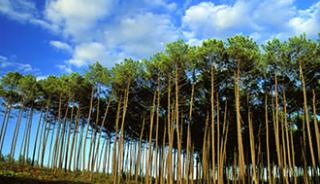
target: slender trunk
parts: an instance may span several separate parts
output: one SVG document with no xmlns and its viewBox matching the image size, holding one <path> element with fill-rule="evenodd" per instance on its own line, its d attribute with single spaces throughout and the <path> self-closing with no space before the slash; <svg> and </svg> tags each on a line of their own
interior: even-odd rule
<svg viewBox="0 0 320 184">
<path fill-rule="evenodd" d="M 168 89 L 167 109 L 168 133 L 169 144 L 167 158 L 167 169 L 169 184 L 173 184 L 172 167 L 172 151 L 173 137 L 171 131 L 172 133 L 173 126 L 172 128 L 171 117 L 172 119 L 171 114 L 171 78 L 169 75 L 168 80 Z"/>
<path fill-rule="evenodd" d="M 186 180 L 186 184 L 190 183 L 189 182 L 189 174 L 190 158 L 190 152 L 191 136 L 191 132 L 190 128 L 192 120 L 193 103 L 194 97 L 194 92 L 195 84 L 193 83 L 192 85 L 190 101 L 189 108 L 189 120 L 187 130 L 187 139 L 186 156 L 186 165 L 185 176 L 187 177 Z"/>
<path fill-rule="evenodd" d="M 9 107 L 8 108 L 6 119 L 5 118 L 1 128 L 0 140 L 1 144 L 0 149 L 0 154 L 2 154 L 3 145 L 6 134 L 7 128 L 11 113 L 11 106 Z"/>
<path fill-rule="evenodd" d="M 120 139 L 119 146 L 120 160 L 119 164 L 120 162 L 120 168 L 121 176 L 123 173 L 123 165 L 122 163 L 123 159 L 123 155 L 122 157 L 123 149 L 122 151 L 123 147 L 124 133 L 124 126 L 126 114 L 128 102 L 129 91 L 130 85 L 130 80 L 128 80 L 127 86 L 125 91 L 124 94 L 124 102 L 122 118 L 121 127 Z M 118 184 L 120 181 L 121 180 L 118 180 Z"/>
<path fill-rule="evenodd" d="M 34 162 L 36 151 L 38 140 L 38 136 L 40 128 L 41 121 L 42 119 L 42 115 L 43 111 L 41 109 L 40 113 L 40 117 L 39 119 L 37 128 L 36 133 L 36 137 L 35 139 L 33 152 L 32 161 L 31 165 L 34 166 Z"/>
<path fill-rule="evenodd" d="M 166 135 L 166 130 L 167 126 L 165 122 L 164 126 L 163 137 L 162 143 L 161 154 L 161 161 L 160 176 L 160 184 L 163 184 L 165 181 L 165 158 L 164 160 L 165 156 L 165 151 L 166 137 L 167 133 Z"/>
<path fill-rule="evenodd" d="M 269 139 L 269 128 L 268 111 L 268 97 L 266 92 L 265 94 L 265 120 L 266 136 L 266 146 L 267 162 L 267 177 L 268 175 L 267 179 L 269 184 L 272 184 L 271 170 L 270 163 L 270 156 Z"/>
<path fill-rule="evenodd" d="M 246 176 L 245 169 L 245 162 L 243 146 L 241 124 L 240 104 L 240 89 L 239 85 L 240 81 L 240 62 L 238 59 L 237 67 L 235 75 L 235 103 L 236 113 L 237 131 L 238 146 L 239 158 L 239 177 L 242 182 L 245 182 L 245 174 Z"/>
<path fill-rule="evenodd" d="M 313 95 L 313 110 L 314 118 L 313 116 L 314 123 L 314 127 L 315 131 L 316 139 L 318 154 L 318 163 L 320 166 L 320 137 L 319 126 L 317 121 L 316 102 L 316 96 L 314 88 L 312 91 Z"/>
<path fill-rule="evenodd" d="M 178 164 L 177 165 L 177 179 L 180 184 L 182 184 L 183 181 L 182 180 L 181 161 L 181 140 L 180 133 L 181 135 L 182 126 L 180 131 L 179 120 L 179 69 L 177 65 L 175 68 L 175 113 L 175 119 L 177 134 L 178 153 L 177 160 Z"/>
<path fill-rule="evenodd" d="M 151 175 L 152 175 L 152 170 L 151 168 L 153 167 L 152 160 L 152 151 L 153 153 L 152 140 L 153 127 L 154 117 L 155 105 L 156 97 L 156 91 L 154 91 L 153 99 L 152 104 L 151 110 L 150 113 L 150 121 L 149 138 L 149 150 L 148 159 L 146 161 L 146 184 L 150 183 L 149 182 L 149 170 Z"/>
<path fill-rule="evenodd" d="M 85 170 L 85 165 L 86 155 L 86 151 L 87 147 L 86 146 L 88 133 L 89 131 L 89 127 L 91 118 L 93 103 L 94 90 L 95 91 L 94 87 L 92 87 L 92 89 L 90 101 L 90 105 L 88 115 L 87 122 L 86 131 L 84 139 L 83 149 L 82 158 L 83 162 L 82 163 L 82 169 Z M 88 161 L 89 163 L 89 160 Z"/>
<path fill-rule="evenodd" d="M 64 171 L 67 172 L 68 160 L 69 146 L 71 133 L 71 129 L 73 122 L 73 116 L 74 110 L 74 106 L 72 106 L 71 114 L 69 124 L 67 139 L 66 148 L 65 156 Z M 79 109 L 77 113 L 77 118 L 75 119 L 79 119 L 78 118 Z"/>
<path fill-rule="evenodd" d="M 42 169 L 44 160 L 45 155 L 46 145 L 48 136 L 50 129 L 50 123 L 48 123 L 48 121 L 49 109 L 51 102 L 51 96 L 50 98 L 49 96 L 47 105 L 46 110 L 46 114 L 44 122 L 45 126 L 44 124 L 44 131 L 42 139 L 43 140 L 42 144 L 41 157 L 41 161 L 40 166 Z M 48 129 L 47 127 L 48 124 Z"/>
<path fill-rule="evenodd" d="M 285 90 L 283 87 L 283 96 L 284 112 L 284 120 L 285 132 L 287 148 L 287 152 L 288 160 L 289 170 L 290 172 L 288 174 L 292 171 L 292 163 L 291 158 L 290 143 L 288 127 L 287 112 L 287 106 Z"/>
<path fill-rule="evenodd" d="M 40 156 L 42 148 L 43 142 L 44 140 L 42 139 L 44 135 L 45 131 L 45 129 L 46 123 L 44 118 L 42 122 L 39 138 L 40 137 L 38 150 L 37 151 L 37 165 L 40 166 L 41 166 L 41 158 Z"/>
<path fill-rule="evenodd" d="M 160 164 L 158 166 L 158 144 L 159 140 L 158 142 L 159 132 L 159 121 L 160 105 L 160 77 L 158 74 L 157 81 L 157 98 L 156 115 L 156 139 L 155 137 L 156 143 L 155 141 L 156 145 L 156 149 L 155 166 L 155 173 L 156 181 L 154 182 L 158 183 L 159 172 L 159 168 Z"/>
<path fill-rule="evenodd" d="M 222 145 L 221 149 L 220 150 L 220 165 L 219 169 L 220 169 L 219 183 L 223 183 L 224 182 L 223 175 L 224 162 L 226 157 L 226 152 L 228 137 L 229 127 L 230 123 L 227 122 L 227 114 L 228 110 L 227 101 L 225 103 L 224 117 L 223 130 L 223 141 L 221 141 Z M 229 179 L 228 177 L 225 179 Z"/>
<path fill-rule="evenodd" d="M 248 103 L 249 109 L 248 116 L 249 130 L 250 146 L 251 153 L 252 167 L 252 173 L 253 171 L 252 175 L 254 183 L 258 184 L 259 182 L 258 177 L 257 179 L 256 166 L 255 149 L 255 145 L 254 138 L 255 140 L 253 129 L 252 119 L 252 115 L 249 104 Z M 248 101 L 249 103 L 249 100 Z"/>
<path fill-rule="evenodd" d="M 79 124 L 80 112 L 80 104 L 78 107 L 76 118 L 75 125 L 72 137 L 70 152 L 69 161 L 68 167 L 68 171 L 71 171 L 71 165 L 73 158 L 73 153 L 75 145 L 75 140 Z M 66 153 L 66 157 L 67 158 L 68 154 L 69 153 Z M 67 168 L 67 165 L 65 165 L 65 168 Z M 66 160 L 66 164 L 67 163 L 67 159 Z"/>
<path fill-rule="evenodd" d="M 88 165 L 87 164 L 88 171 L 91 171 L 91 181 L 93 176 L 93 171 L 94 165 L 93 160 L 95 156 L 94 157 L 95 152 L 94 154 L 95 149 L 96 137 L 97 130 L 99 118 L 100 106 L 100 99 L 98 95 L 98 100 L 96 110 L 96 118 L 95 122 L 93 122 L 91 134 L 90 144 L 89 148 Z M 99 89 L 98 87 L 97 91 L 99 95 L 100 94 Z"/>
<path fill-rule="evenodd" d="M 94 179 L 93 178 L 94 167 L 95 163 L 94 164 L 95 152 L 96 138 L 98 126 L 99 119 L 100 105 L 100 99 L 98 96 L 98 101 L 96 111 L 96 120 L 93 126 L 92 133 L 91 137 L 89 150 L 88 165 L 88 170 L 90 170 L 90 180 Z M 99 89 L 98 92 L 99 94 Z M 91 164 L 91 169 L 90 167 Z"/>
<path fill-rule="evenodd" d="M 215 67 L 211 66 L 211 101 L 211 131 L 212 151 L 212 167 L 213 183 L 215 184 L 216 182 L 216 168 L 215 163 L 216 165 L 215 154 L 216 150 L 215 141 L 216 143 L 215 136 L 215 112 L 214 103 L 215 105 L 214 99 L 215 93 L 214 84 L 215 86 L 214 79 L 214 68 Z"/>
<path fill-rule="evenodd" d="M 19 160 L 20 158 L 23 163 L 24 163 L 25 157 L 25 151 L 27 139 L 27 134 L 30 121 L 29 121 L 31 114 L 31 110 L 30 110 L 27 116 L 27 118 L 25 124 L 23 136 L 21 145 L 20 149 Z"/>
<path fill-rule="evenodd" d="M 118 134 L 119 124 L 120 114 L 122 99 L 121 97 L 118 102 L 118 104 L 115 123 L 115 136 L 114 140 L 113 149 L 112 166 L 113 164 L 112 168 L 113 180 L 113 184 L 117 183 L 118 171 L 118 163 L 117 150 Z"/>
<path fill-rule="evenodd" d="M 107 108 L 105 110 L 104 115 L 101 126 L 100 127 L 98 134 L 99 134 L 97 146 L 97 152 L 99 149 L 100 143 L 102 135 L 102 131 L 104 127 L 107 115 L 108 115 L 109 108 L 111 103 L 111 99 L 109 99 L 109 101 L 107 105 Z M 94 166 L 95 163 L 95 160 L 92 161 Z"/>
<path fill-rule="evenodd" d="M 18 117 L 16 123 L 14 131 L 14 134 L 12 140 L 10 152 L 10 161 L 13 161 L 14 159 L 15 152 L 17 140 L 18 138 L 20 128 L 22 117 L 24 110 L 24 106 L 21 106 L 20 108 Z M 5 117 L 6 119 L 6 114 Z"/>
<path fill-rule="evenodd" d="M 9 105 L 5 105 L 5 109 L 3 117 L 3 120 L 1 125 L 0 136 L 0 142 L 1 142 L 3 131 L 6 120 L 8 115 L 9 109 Z"/>
<path fill-rule="evenodd" d="M 82 119 L 82 122 L 81 131 L 78 137 L 79 138 L 79 142 L 77 157 L 76 157 L 77 159 L 75 163 L 76 163 L 76 167 L 75 170 L 78 171 L 80 166 L 80 170 L 81 168 L 81 158 L 80 160 L 81 156 L 81 149 L 83 145 L 83 138 L 85 123 Z M 75 151 L 76 153 L 76 148 Z M 83 169 L 84 171 L 84 168 Z"/>
<path fill-rule="evenodd" d="M 65 114 L 63 122 L 62 132 L 61 132 L 62 134 L 60 146 L 59 161 L 59 169 L 62 169 L 63 163 L 63 153 L 64 153 L 63 149 L 65 145 L 64 141 L 65 137 L 66 127 L 67 121 L 67 117 L 69 109 L 69 105 L 67 103 L 67 108 Z M 72 114 L 73 112 L 73 106 L 72 108 Z"/>
<path fill-rule="evenodd" d="M 54 142 L 53 154 L 52 165 L 55 170 L 56 166 L 56 159 L 58 152 L 57 154 L 58 148 L 58 143 L 60 135 L 61 121 L 60 123 L 61 118 L 61 114 L 62 98 L 62 94 L 60 94 L 59 101 L 58 116 L 58 127 L 56 131 L 55 144 Z"/>
<path fill-rule="evenodd" d="M 30 143 L 31 130 L 33 119 L 33 112 L 34 110 L 32 106 L 31 108 L 31 116 L 29 120 L 30 121 L 28 131 L 27 138 L 26 151 L 27 159 L 29 159 L 29 149 L 30 145 L 29 147 Z"/>
<path fill-rule="evenodd" d="M 279 111 L 278 94 L 278 83 L 277 76 L 275 73 L 275 108 L 274 121 L 274 125 L 276 148 L 278 162 L 278 166 L 280 170 L 280 181 L 283 177 L 283 173 L 282 160 L 280 147 L 279 132 Z"/>
<path fill-rule="evenodd" d="M 313 148 L 311 132 L 310 127 L 309 115 L 307 101 L 306 86 L 303 72 L 301 60 L 299 63 L 299 69 L 301 84 L 303 92 L 303 98 L 304 104 L 303 104 L 305 119 L 307 127 L 308 142 L 309 144 L 310 153 L 312 164 L 313 170 L 315 169 L 316 165 L 314 153 Z"/>
</svg>

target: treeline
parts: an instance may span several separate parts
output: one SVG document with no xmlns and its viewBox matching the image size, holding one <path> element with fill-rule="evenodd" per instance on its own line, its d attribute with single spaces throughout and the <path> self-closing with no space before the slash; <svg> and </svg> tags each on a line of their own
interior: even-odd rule
<svg viewBox="0 0 320 184">
<path fill-rule="evenodd" d="M 9 163 L 17 159 L 21 163 L 41 167 L 49 167 L 56 170 L 100 172 L 111 173 L 115 183 L 132 180 L 148 183 L 221 183 L 229 181 L 251 182 L 258 183 L 263 181 L 284 183 L 301 182 L 308 183 L 319 182 L 320 164 L 319 100 L 320 96 L 320 41 L 310 40 L 304 35 L 289 38 L 287 41 L 271 40 L 260 46 L 251 38 L 237 35 L 224 41 L 213 39 L 204 40 L 201 46 L 190 46 L 181 40 L 167 44 L 165 50 L 156 54 L 147 60 L 137 61 L 126 59 L 109 70 L 98 63 L 92 64 L 83 76 L 78 73 L 59 76 L 49 76 L 45 79 L 37 80 L 35 76 L 9 72 L 0 78 L 0 93 L 2 102 L 3 116 L 0 133 L 0 152 L 2 153 L 4 141 L 9 123 L 15 123 L 10 145 Z M 20 149 L 17 148 L 18 136 L 23 133 Z M 34 142 L 30 142 L 30 136 L 34 136 Z M 21 129 L 23 123 L 25 128 Z"/>
</svg>

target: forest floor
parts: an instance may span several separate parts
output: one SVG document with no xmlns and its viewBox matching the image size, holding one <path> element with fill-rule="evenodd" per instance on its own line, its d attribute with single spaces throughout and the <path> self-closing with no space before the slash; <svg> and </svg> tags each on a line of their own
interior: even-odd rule
<svg viewBox="0 0 320 184">
<path fill-rule="evenodd" d="M 97 184 L 104 183 L 109 184 L 107 183 L 112 183 L 112 179 L 110 175 L 102 174 L 94 174 L 93 178 L 94 179 L 90 180 L 90 172 L 70 172 L 66 173 L 60 170 L 55 171 L 51 169 L 32 167 L 28 165 L 23 165 L 14 163 L 0 162 L 0 184 L 4 183 L 13 184 L 72 184 L 80 184 L 93 183 Z"/>
</svg>

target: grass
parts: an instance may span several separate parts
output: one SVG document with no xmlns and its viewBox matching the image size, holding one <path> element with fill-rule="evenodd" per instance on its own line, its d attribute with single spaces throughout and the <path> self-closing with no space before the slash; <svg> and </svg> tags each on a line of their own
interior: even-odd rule
<svg viewBox="0 0 320 184">
<path fill-rule="evenodd" d="M 64 171 L 58 170 L 55 171 L 52 169 L 33 167 L 29 165 L 23 165 L 15 163 L 0 162 L 0 183 L 21 184 L 38 184 L 43 183 L 62 184 L 67 183 L 74 184 L 97 183 L 95 184 L 104 183 L 112 183 L 112 179 L 110 175 L 99 173 L 95 173 L 91 182 L 90 177 L 90 172 L 71 172 L 65 173 Z"/>
</svg>

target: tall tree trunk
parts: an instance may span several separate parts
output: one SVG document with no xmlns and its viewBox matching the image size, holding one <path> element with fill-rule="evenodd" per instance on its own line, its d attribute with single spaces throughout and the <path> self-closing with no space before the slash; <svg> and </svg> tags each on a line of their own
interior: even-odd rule
<svg viewBox="0 0 320 184">
<path fill-rule="evenodd" d="M 152 160 L 152 151 L 153 153 L 152 139 L 153 127 L 154 119 L 155 103 L 157 95 L 156 91 L 154 91 L 153 99 L 150 114 L 150 121 L 149 138 L 149 148 L 148 159 L 146 161 L 146 179 L 146 184 L 150 183 L 149 182 L 149 171 L 151 175 L 152 177 L 152 170 L 151 168 L 153 167 Z"/>
<path fill-rule="evenodd" d="M 243 147 L 241 122 L 240 105 L 240 89 L 239 85 L 240 81 L 240 62 L 238 59 L 237 64 L 237 68 L 235 74 L 235 103 L 236 113 L 237 131 L 238 146 L 239 158 L 239 177 L 242 182 L 245 182 L 245 174 L 246 176 L 245 169 L 245 160 Z"/>
<path fill-rule="evenodd" d="M 16 123 L 13 136 L 11 145 L 10 154 L 9 160 L 10 162 L 14 160 L 14 158 L 16 146 L 17 141 L 19 133 L 22 117 L 24 110 L 24 106 L 21 106 L 20 108 L 18 117 Z M 6 119 L 6 114 L 5 117 Z"/>
<path fill-rule="evenodd" d="M 84 139 L 83 149 L 82 158 L 83 162 L 82 163 L 82 169 L 85 170 L 85 165 L 86 155 L 86 151 L 87 147 L 86 146 L 88 133 L 89 131 L 89 127 L 91 119 L 92 110 L 93 106 L 93 100 L 94 92 L 95 90 L 93 86 L 92 88 L 90 101 L 90 105 L 88 115 L 87 122 L 86 131 Z M 89 163 L 89 160 L 88 161 Z"/>
<path fill-rule="evenodd" d="M 122 176 L 123 174 L 123 165 L 122 161 L 123 157 L 122 155 L 123 151 L 122 148 L 123 150 L 124 131 L 124 126 L 126 114 L 128 102 L 129 91 L 130 85 L 130 80 L 128 80 L 126 90 L 125 88 L 124 97 L 123 113 L 122 115 L 121 128 L 119 147 L 120 159 L 119 164 L 120 162 L 120 171 Z M 120 181 L 121 180 L 118 180 L 118 184 Z"/>
<path fill-rule="evenodd" d="M 275 73 L 275 108 L 274 121 L 274 125 L 276 148 L 278 162 L 278 166 L 280 171 L 280 181 L 283 177 L 283 172 L 282 161 L 281 152 L 279 136 L 279 111 L 278 94 L 278 83 L 277 76 Z"/>
<path fill-rule="evenodd" d="M 90 177 L 92 180 L 93 173 L 92 169 L 94 168 L 93 160 L 95 156 L 94 157 L 95 152 L 94 154 L 95 149 L 96 137 L 98 126 L 99 117 L 100 107 L 100 98 L 98 95 L 98 100 L 96 110 L 96 119 L 93 123 L 91 134 L 90 144 L 89 148 L 88 165 L 87 164 L 88 171 L 91 171 L 91 177 Z M 100 91 L 98 87 L 97 91 L 99 95 L 100 93 Z"/>
<path fill-rule="evenodd" d="M 32 159 L 31 165 L 34 166 L 34 161 L 37 147 L 38 139 L 38 135 L 40 130 L 40 126 L 42 119 L 42 115 L 43 111 L 41 109 L 40 113 L 40 117 L 38 123 L 38 124 L 36 132 L 36 136 L 34 144 L 33 154 Z"/>
<path fill-rule="evenodd" d="M 158 163 L 158 144 L 159 140 L 158 142 L 159 134 L 159 121 L 160 105 L 160 77 L 158 74 L 157 81 L 157 97 L 156 114 L 156 139 L 155 137 L 156 143 L 155 141 L 156 146 L 156 150 L 155 153 L 156 151 L 155 164 L 155 173 L 156 181 L 154 182 L 159 183 L 159 178 L 158 178 L 159 176 L 159 169 L 160 163 Z"/>
<path fill-rule="evenodd" d="M 1 128 L 0 139 L 1 144 L 0 147 L 0 154 L 2 154 L 3 145 L 6 134 L 7 128 L 11 113 L 11 105 L 9 105 L 7 112 L 6 120 L 5 117 Z"/>
<path fill-rule="evenodd" d="M 55 170 L 56 166 L 56 159 L 58 152 L 57 154 L 58 148 L 58 143 L 60 135 L 61 121 L 60 123 L 61 119 L 61 114 L 62 98 L 62 94 L 60 94 L 59 101 L 58 116 L 58 127 L 56 131 L 55 140 L 53 151 L 53 154 L 52 165 Z"/>
<path fill-rule="evenodd" d="M 138 149 L 137 157 L 135 165 L 135 183 L 138 183 L 138 173 L 140 168 L 141 154 L 141 147 L 142 139 L 144 131 L 145 123 L 145 118 L 143 115 L 142 127 L 139 138 Z"/>
<path fill-rule="evenodd" d="M 265 94 L 265 120 L 266 136 L 266 146 L 267 162 L 267 179 L 269 184 L 272 184 L 272 178 L 271 173 L 272 171 L 270 165 L 270 155 L 269 138 L 269 128 L 268 111 L 268 97 L 266 92 Z"/>
<path fill-rule="evenodd" d="M 190 159 L 191 135 L 190 125 L 192 122 L 192 114 L 193 108 L 194 92 L 195 85 L 193 82 L 191 90 L 191 94 L 189 108 L 189 120 L 187 130 L 187 138 L 186 155 L 186 165 L 185 176 L 187 177 L 186 180 L 186 184 L 190 183 L 189 182 L 189 173 Z"/>
<path fill-rule="evenodd" d="M 177 65 L 175 68 L 175 113 L 175 119 L 177 134 L 178 153 L 177 160 L 178 164 L 177 165 L 177 179 L 179 183 L 180 184 L 182 184 L 183 181 L 182 180 L 181 161 L 181 134 L 182 126 L 180 131 L 180 129 L 179 123 L 180 125 L 179 118 L 179 76 L 180 78 L 179 72 L 179 68 Z"/>
<path fill-rule="evenodd" d="M 67 172 L 68 166 L 68 158 L 69 158 L 68 156 L 70 144 L 68 143 L 70 143 L 71 129 L 73 122 L 74 106 L 72 106 L 71 114 L 69 124 L 67 139 L 66 147 L 65 156 L 64 171 Z M 77 122 L 78 116 L 79 110 L 78 109 L 76 120 Z"/>
<path fill-rule="evenodd" d="M 42 141 L 41 158 L 40 166 L 42 169 L 43 165 L 45 156 L 46 145 L 48 136 L 49 136 L 50 123 L 48 123 L 49 108 L 51 103 L 51 96 L 50 98 L 49 96 L 47 105 L 46 109 L 46 113 L 44 123 L 45 124 L 44 127 L 44 131 L 42 139 L 44 141 Z M 48 125 L 48 129 L 47 127 Z"/>
<path fill-rule="evenodd" d="M 72 137 L 70 152 L 69 161 L 68 167 L 68 171 L 71 171 L 71 166 L 74 154 L 73 153 L 75 145 L 75 140 L 77 133 L 78 128 L 79 124 L 80 114 L 81 109 L 79 104 L 77 111 L 76 119 L 75 124 L 75 125 Z M 68 154 L 67 156 L 68 153 L 66 153 L 66 158 L 67 158 Z M 65 168 L 67 168 L 67 165 L 65 165 Z M 67 163 L 67 159 L 66 159 L 66 163 Z M 74 163 L 76 161 L 75 159 Z"/>
<path fill-rule="evenodd" d="M 320 167 L 320 135 L 318 123 L 317 119 L 318 115 L 317 117 L 316 100 L 316 96 L 314 88 L 312 91 L 313 95 L 313 112 L 314 118 L 313 116 L 314 124 L 314 129 L 316 137 L 317 148 L 318 152 L 318 163 Z"/>
<path fill-rule="evenodd" d="M 291 154 L 290 145 L 289 132 L 288 127 L 287 112 L 287 108 L 286 95 L 284 87 L 283 90 L 283 96 L 284 112 L 284 118 L 285 134 L 286 138 L 287 152 L 288 159 L 289 171 L 290 171 L 287 176 L 288 177 L 290 172 L 292 172 L 292 167 Z"/>
<path fill-rule="evenodd" d="M 118 104 L 115 123 L 115 135 L 113 147 L 112 167 L 113 180 L 113 184 L 115 184 L 117 183 L 118 171 L 118 163 L 117 150 L 118 134 L 119 124 L 120 114 L 122 99 L 122 97 L 121 97 L 118 102 Z"/>
<path fill-rule="evenodd" d="M 307 122 L 305 122 L 307 126 L 307 131 L 309 147 L 313 170 L 315 170 L 316 165 L 314 153 L 313 148 L 311 132 L 310 127 L 309 115 L 307 101 L 306 86 L 303 72 L 301 60 L 299 63 L 299 69 L 301 84 L 303 92 L 303 98 L 304 104 L 303 104 L 305 120 Z"/>
<path fill-rule="evenodd" d="M 100 143 L 102 135 L 102 131 L 104 127 L 107 115 L 108 115 L 109 108 L 111 103 L 111 99 L 109 99 L 109 101 L 105 110 L 104 115 L 101 126 L 100 127 L 98 134 L 99 134 L 97 146 L 97 152 L 99 149 Z M 94 166 L 95 163 L 95 160 L 92 161 Z M 104 150 L 103 148 L 102 150 Z"/>
<path fill-rule="evenodd" d="M 168 133 L 169 144 L 167 158 L 167 169 L 169 184 L 173 184 L 172 166 L 172 147 L 174 138 L 172 134 L 173 130 L 173 125 L 172 121 L 173 117 L 171 117 L 171 82 L 171 78 L 169 75 L 168 80 L 168 89 L 167 109 Z"/>
<path fill-rule="evenodd" d="M 251 155 L 252 165 L 252 175 L 254 183 L 258 184 L 259 183 L 259 179 L 257 177 L 256 166 L 255 149 L 255 143 L 254 138 L 255 140 L 253 129 L 252 118 L 252 114 L 250 108 L 249 101 L 248 99 L 248 104 L 249 108 L 248 113 L 249 132 L 250 144 Z"/>
<path fill-rule="evenodd" d="M 59 162 L 59 169 L 62 169 L 63 163 L 63 155 L 64 151 L 63 150 L 65 149 L 63 149 L 65 145 L 64 141 L 65 137 L 66 127 L 67 121 L 67 117 L 69 109 L 69 105 L 67 104 L 67 108 L 65 112 L 65 115 L 63 121 L 63 125 L 61 134 L 62 134 L 60 146 L 59 160 L 57 159 Z M 72 108 L 72 114 L 73 112 L 73 106 Z M 68 103 L 68 99 L 67 102 Z"/>
<path fill-rule="evenodd" d="M 4 130 L 5 123 L 7 119 L 9 113 L 9 109 L 10 105 L 5 105 L 5 109 L 2 122 L 1 126 L 0 135 L 0 143 L 2 139 L 2 135 Z"/>
<path fill-rule="evenodd" d="M 216 163 L 215 156 L 216 148 L 215 141 L 216 143 L 215 136 L 215 110 L 214 106 L 215 102 L 214 101 L 215 93 L 214 72 L 214 68 L 215 67 L 211 66 L 210 75 L 211 73 L 211 136 L 212 146 L 211 144 L 212 150 L 212 169 L 213 183 L 215 184 L 216 182 L 216 177 L 215 179 L 216 173 Z"/>
</svg>

